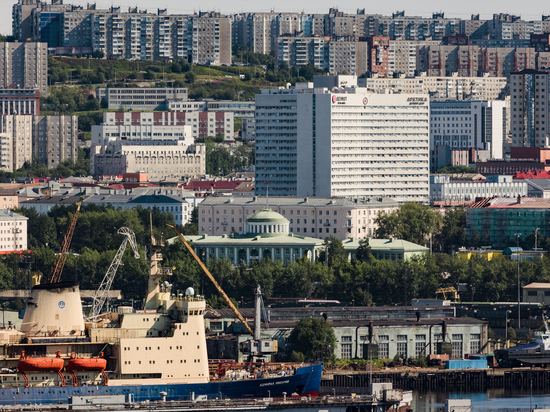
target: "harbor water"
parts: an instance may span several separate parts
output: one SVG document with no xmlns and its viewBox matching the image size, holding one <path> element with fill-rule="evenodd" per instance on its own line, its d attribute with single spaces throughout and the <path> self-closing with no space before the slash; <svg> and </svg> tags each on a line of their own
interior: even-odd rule
<svg viewBox="0 0 550 412">
<path fill-rule="evenodd" d="M 444 408 L 446 399 L 471 399 L 472 412 L 504 411 L 502 412 L 528 412 L 531 408 L 550 408 L 550 394 L 542 392 L 518 391 L 509 391 L 502 389 L 490 389 L 483 393 L 437 392 L 414 392 L 411 407 L 414 412 L 441 412 Z"/>
</svg>

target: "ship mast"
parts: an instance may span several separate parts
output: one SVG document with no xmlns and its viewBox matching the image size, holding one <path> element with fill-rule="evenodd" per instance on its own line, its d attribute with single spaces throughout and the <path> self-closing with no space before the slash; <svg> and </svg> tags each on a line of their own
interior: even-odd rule
<svg viewBox="0 0 550 412">
<path fill-rule="evenodd" d="M 156 309 L 158 305 L 157 299 L 160 292 L 159 280 L 163 277 L 172 275 L 172 269 L 167 267 L 162 267 L 158 264 L 163 260 L 162 254 L 158 251 L 164 246 L 164 240 L 157 241 L 153 233 L 152 218 L 152 214 L 150 210 L 150 241 L 147 252 L 147 255 L 149 263 L 149 270 L 147 296 L 144 307 L 146 309 Z"/>
</svg>

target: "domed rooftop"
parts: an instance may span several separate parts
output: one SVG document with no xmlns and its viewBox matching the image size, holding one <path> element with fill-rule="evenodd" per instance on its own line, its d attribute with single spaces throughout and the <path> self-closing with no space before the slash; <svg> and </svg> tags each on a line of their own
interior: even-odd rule
<svg viewBox="0 0 550 412">
<path fill-rule="evenodd" d="M 264 209 L 254 213 L 246 219 L 247 223 L 253 224 L 256 223 L 289 223 L 288 219 L 276 212 L 270 209 Z"/>
<path fill-rule="evenodd" d="M 289 234 L 289 220 L 280 214 L 269 209 L 264 209 L 254 213 L 245 220 L 245 234 L 260 234 L 263 236 L 278 236 L 282 234 Z"/>
</svg>

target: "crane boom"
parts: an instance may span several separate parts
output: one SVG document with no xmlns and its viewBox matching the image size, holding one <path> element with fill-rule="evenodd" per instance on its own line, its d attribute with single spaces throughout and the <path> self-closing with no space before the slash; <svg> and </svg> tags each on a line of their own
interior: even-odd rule
<svg viewBox="0 0 550 412">
<path fill-rule="evenodd" d="M 52 284 L 55 283 L 59 283 L 61 276 L 62 271 L 66 260 L 68 251 L 70 246 L 76 224 L 79 214 L 80 209 L 84 199 L 82 196 L 77 204 L 76 203 L 77 208 L 75 213 L 70 223 L 64 238 L 59 256 L 58 257 L 54 268 L 51 275 L 48 283 Z"/>
<path fill-rule="evenodd" d="M 183 243 L 197 262 L 214 285 L 222 297 L 226 302 L 235 315 L 241 322 L 245 327 L 250 334 L 254 336 L 254 333 L 242 315 L 238 310 L 233 303 L 220 286 L 201 260 L 174 225 L 166 225 L 173 229 L 179 238 Z"/>
<path fill-rule="evenodd" d="M 92 313 L 90 318 L 95 318 L 100 314 L 101 310 L 107 299 L 109 291 L 125 251 L 127 244 L 130 243 L 134 253 L 134 257 L 139 260 L 140 256 L 135 238 L 135 233 L 130 229 L 126 227 L 122 227 L 116 232 L 125 236 L 101 284 L 95 294 L 92 306 Z"/>
</svg>

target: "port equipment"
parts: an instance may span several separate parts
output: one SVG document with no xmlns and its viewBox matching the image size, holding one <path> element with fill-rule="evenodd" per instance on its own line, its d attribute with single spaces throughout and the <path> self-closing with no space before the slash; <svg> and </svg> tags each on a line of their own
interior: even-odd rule
<svg viewBox="0 0 550 412">
<path fill-rule="evenodd" d="M 134 256 L 137 260 L 140 258 L 135 237 L 135 233 L 130 229 L 126 227 L 122 227 L 116 232 L 125 236 L 107 272 L 95 294 L 92 306 L 92 313 L 88 319 L 96 318 L 100 315 L 101 310 L 107 299 L 109 291 L 125 251 L 127 245 L 129 242 L 134 252 Z"/>
<path fill-rule="evenodd" d="M 447 298 L 447 294 L 449 294 L 449 298 L 453 300 L 454 301 L 460 301 L 460 298 L 457 290 L 453 287 L 442 287 L 438 289 L 437 288 L 436 292 L 436 296 L 440 294 L 442 295 L 444 300 L 448 299 Z"/>
<path fill-rule="evenodd" d="M 172 228 L 191 254 L 202 269 L 208 277 L 237 318 L 238 318 L 250 334 L 254 337 L 254 333 L 242 315 L 234 305 L 230 298 L 226 294 L 198 256 L 187 242 L 182 235 L 175 226 L 171 225 L 166 225 Z"/>
<path fill-rule="evenodd" d="M 74 232 L 80 209 L 84 199 L 83 197 L 80 197 L 80 201 L 76 203 L 77 208 L 75 214 L 74 214 L 64 238 L 61 249 L 51 275 L 48 282 L 50 284 L 59 283 L 68 252 Z"/>
</svg>

